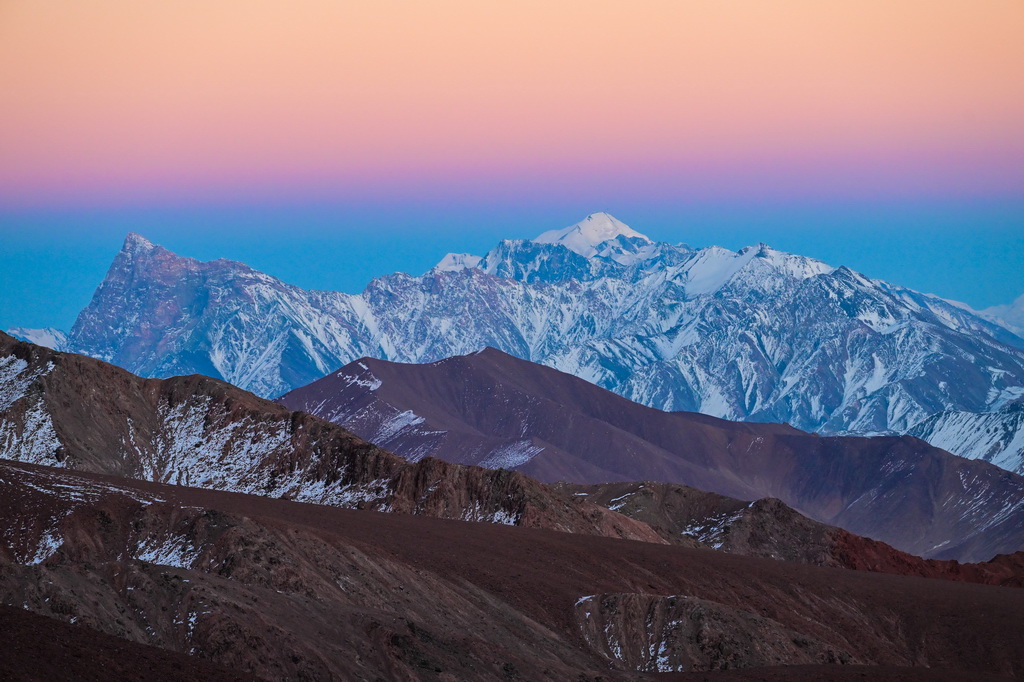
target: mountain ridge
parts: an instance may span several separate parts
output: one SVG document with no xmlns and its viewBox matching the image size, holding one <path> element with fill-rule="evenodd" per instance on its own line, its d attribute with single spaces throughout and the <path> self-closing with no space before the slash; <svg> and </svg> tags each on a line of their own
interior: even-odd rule
<svg viewBox="0 0 1024 682">
<path fill-rule="evenodd" d="M 229 260 L 202 263 L 156 249 L 137 252 L 127 245 L 73 328 L 66 348 L 111 361 L 146 377 L 204 372 L 269 398 L 306 384 L 362 356 L 409 362 L 428 362 L 489 346 L 575 374 L 638 402 L 670 410 L 698 411 L 734 420 L 786 422 L 804 430 L 826 433 L 904 433 L 939 412 L 993 412 L 1024 395 L 1024 339 L 965 307 L 761 244 L 734 252 L 718 247 L 695 249 L 618 234 L 588 258 L 561 244 L 522 240 L 503 240 L 485 256 L 453 255 L 422 276 L 397 274 L 375 279 L 359 294 L 303 290 Z M 1014 453 L 1007 466 L 1014 470 L 1024 463 L 1024 453 Z"/>
<path fill-rule="evenodd" d="M 363 435 L 412 460 L 431 455 L 459 463 L 509 467 L 547 483 L 565 480 L 589 484 L 651 480 L 676 483 L 740 499 L 778 498 L 807 516 L 927 558 L 985 560 L 997 553 L 1012 553 L 1024 546 L 1024 478 L 980 461 L 961 459 L 913 437 L 823 436 L 802 432 L 788 425 L 728 421 L 698 413 L 664 412 L 630 401 L 572 375 L 492 349 L 427 364 L 407 364 L 364 358 L 278 400 L 289 408 L 311 412 Z"/>
<path fill-rule="evenodd" d="M 579 499 L 564 499 L 521 473 L 460 466 L 428 458 L 413 464 L 315 416 L 293 411 L 201 374 L 160 380 L 139 378 L 120 368 L 86 356 L 56 352 L 19 341 L 0 333 L 0 451 L 6 459 L 160 482 L 254 494 L 331 505 L 500 523 L 544 526 L 572 532 L 594 532 L 664 543 L 649 527 Z"/>
</svg>

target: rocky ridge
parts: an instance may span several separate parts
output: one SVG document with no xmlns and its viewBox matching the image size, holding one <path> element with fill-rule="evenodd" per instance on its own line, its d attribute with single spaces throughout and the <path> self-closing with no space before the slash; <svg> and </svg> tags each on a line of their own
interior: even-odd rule
<svg viewBox="0 0 1024 682">
<path fill-rule="evenodd" d="M 324 420 L 277 405 L 217 380 L 197 375 L 150 381 L 93 358 L 51 351 L 0 334 L 0 454 L 8 459 L 63 468 L 337 506 L 596 533 L 657 542 L 663 541 L 646 526 L 578 499 L 563 499 L 521 473 L 455 465 L 433 459 L 410 463 Z"/>
<path fill-rule="evenodd" d="M 955 560 L 922 559 L 887 545 L 808 518 L 777 499 L 767 498 L 749 502 L 677 485 L 652 482 L 594 485 L 562 484 L 556 487 L 574 496 L 579 496 L 647 524 L 670 542 L 697 540 L 717 551 L 819 566 L 970 582 L 1011 587 L 1024 587 L 1024 551 L 1000 555 L 984 563 L 961 563 Z"/>
</svg>

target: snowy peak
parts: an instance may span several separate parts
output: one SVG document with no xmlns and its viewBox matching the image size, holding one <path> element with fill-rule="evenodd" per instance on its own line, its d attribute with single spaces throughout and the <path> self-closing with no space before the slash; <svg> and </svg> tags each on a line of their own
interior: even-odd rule
<svg viewBox="0 0 1024 682">
<path fill-rule="evenodd" d="M 599 254 L 598 246 L 621 236 L 631 239 L 638 239 L 644 242 L 651 243 L 649 238 L 633 229 L 607 213 L 599 212 L 588 216 L 582 221 L 563 229 L 545 232 L 533 240 L 535 243 L 548 244 L 560 244 L 573 251 L 588 258 Z"/>
<path fill-rule="evenodd" d="M 435 271 L 446 272 L 454 272 L 477 267 L 480 263 L 482 259 L 481 257 L 465 253 L 448 253 L 442 259 L 434 268 Z"/>
<path fill-rule="evenodd" d="M 37 329 L 18 327 L 7 330 L 7 333 L 20 340 L 25 341 L 54 350 L 61 350 L 67 340 L 67 335 L 64 331 L 54 328 L 45 328 Z"/>
<path fill-rule="evenodd" d="M 130 232 L 126 237 L 122 248 L 122 252 L 137 253 L 145 253 L 160 248 L 138 233 Z"/>
<path fill-rule="evenodd" d="M 1024 330 L 1024 295 L 1022 295 L 1009 304 L 993 306 L 980 311 L 981 316 L 1005 327 L 1016 334 L 1021 334 Z"/>
</svg>

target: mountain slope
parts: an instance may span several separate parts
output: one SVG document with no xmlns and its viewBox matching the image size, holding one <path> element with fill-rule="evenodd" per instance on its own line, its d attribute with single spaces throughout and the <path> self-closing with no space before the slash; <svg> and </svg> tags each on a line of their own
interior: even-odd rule
<svg viewBox="0 0 1024 682">
<path fill-rule="evenodd" d="M 1011 331 L 1019 335 L 1024 334 L 1024 293 L 1010 304 L 993 306 L 979 312 L 982 316 L 1004 326 Z"/>
<path fill-rule="evenodd" d="M 991 412 L 942 411 L 920 422 L 909 430 L 909 434 L 927 441 L 937 446 L 971 459 L 983 460 L 1024 476 L 1024 401 L 1018 400 L 1004 405 L 1001 409 Z"/>
<path fill-rule="evenodd" d="M 969 672 L 1009 676 L 1024 672 L 1024 639 L 1018 626 L 1024 590 L 812 567 L 693 549 L 504 526 L 331 508 L 224 492 L 154 484 L 14 463 L 0 463 L 0 593 L 6 603 L 132 640 L 198 656 L 225 667 L 273 679 L 586 679 L 649 680 L 656 671 L 760 668 L 764 666 L 801 665 L 793 674 L 809 679 L 844 679 L 831 666 L 844 663 L 885 667 L 858 669 L 853 679 L 963 679 Z"/>
<path fill-rule="evenodd" d="M 283 404 L 338 423 L 413 460 L 429 455 L 467 464 L 503 465 L 544 481 L 569 480 L 580 483 L 624 481 L 660 481 L 678 483 L 741 499 L 778 498 L 813 519 L 888 543 L 901 550 L 925 557 L 978 561 L 1024 549 L 1024 478 L 985 463 L 961 459 L 912 437 L 825 437 L 804 433 L 785 425 L 730 422 L 694 413 L 666 413 L 634 403 L 573 376 L 490 349 L 422 366 L 363 359 L 279 399 Z"/>
<path fill-rule="evenodd" d="M 406 362 L 429 362 L 491 346 L 522 358 L 559 368 L 641 403 L 669 410 L 690 410 L 735 420 L 786 422 L 805 430 L 825 432 L 903 432 L 941 411 L 992 412 L 1024 394 L 1024 339 L 964 307 L 796 255 L 783 253 L 762 244 L 733 252 L 715 246 L 703 249 L 653 242 L 606 214 L 596 214 L 577 225 L 530 240 L 505 240 L 483 257 L 451 254 L 423 277 L 397 274 L 374 280 L 358 295 L 299 289 L 232 261 L 201 262 L 175 255 L 132 234 L 69 335 L 68 349 L 110 361 L 141 375 L 161 377 L 198 372 L 220 378 L 264 396 L 281 395 L 363 356 Z"/>
<path fill-rule="evenodd" d="M 256 679 L 247 674 L 218 667 L 193 656 L 145 645 L 102 633 L 90 628 L 73 625 L 27 611 L 20 607 L 0 606 L 0 632 L 4 632 L 4 654 L 0 659 L 0 678 L 8 682 L 38 682 L 44 680 L 74 680 L 78 682 L 101 682 L 105 680 L 118 680 L 122 682 L 192 682 L 199 680 L 214 682 L 252 682 Z"/>
<path fill-rule="evenodd" d="M 0 456 L 7 459 L 169 483 L 279 497 L 317 503 L 470 520 L 534 526 L 662 542 L 648 527 L 578 499 L 566 499 L 520 473 L 459 466 L 428 458 L 413 465 L 357 437 L 340 427 L 304 413 L 298 413 L 219 381 L 197 375 L 161 380 L 143 380 L 121 369 L 84 356 L 55 352 L 19 341 L 0 333 Z"/>
<path fill-rule="evenodd" d="M 898 550 L 884 543 L 855 535 L 836 527 L 820 523 L 798 513 L 780 500 L 769 498 L 748 502 L 674 484 L 648 482 L 592 485 L 562 484 L 557 487 L 575 496 L 580 496 L 649 525 L 671 542 L 678 538 L 697 539 L 718 551 L 830 567 L 1018 587 L 1024 587 L 1024 551 L 998 556 L 987 562 L 962 564 L 954 560 L 926 560 Z"/>
<path fill-rule="evenodd" d="M 48 348 L 55 350 L 62 350 L 67 342 L 67 335 L 64 331 L 53 328 L 32 329 L 17 327 L 7 330 L 7 333 L 15 338 Z"/>
</svg>

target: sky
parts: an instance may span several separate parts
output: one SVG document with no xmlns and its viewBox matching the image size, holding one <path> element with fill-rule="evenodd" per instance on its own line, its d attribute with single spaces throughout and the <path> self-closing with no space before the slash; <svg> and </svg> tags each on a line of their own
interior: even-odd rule
<svg viewBox="0 0 1024 682">
<path fill-rule="evenodd" d="M 178 0 L 172 4 L 126 0 L 6 0 L 0 4 L 0 267 L 0 326 L 68 326 L 100 280 L 126 232 L 133 229 L 188 256 L 235 258 L 304 286 L 359 291 L 370 277 L 394 271 L 422 272 L 449 250 L 483 253 L 499 238 L 528 238 L 604 209 L 656 239 L 735 248 L 760 241 L 984 308 L 1024 294 L 1024 4 L 1018 0 L 643 0 L 636 2 L 555 0 L 496 3 L 460 0 L 345 2 L 334 0 Z"/>
</svg>

